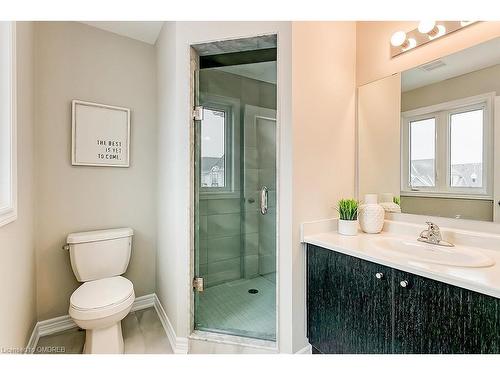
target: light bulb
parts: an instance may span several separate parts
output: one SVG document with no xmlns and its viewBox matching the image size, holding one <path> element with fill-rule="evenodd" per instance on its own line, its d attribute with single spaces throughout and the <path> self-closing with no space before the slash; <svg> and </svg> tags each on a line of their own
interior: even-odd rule
<svg viewBox="0 0 500 375">
<path fill-rule="evenodd" d="M 404 45 L 406 41 L 406 33 L 403 31 L 396 31 L 391 37 L 391 45 L 395 47 L 399 47 Z"/>
<path fill-rule="evenodd" d="M 420 22 L 418 26 L 418 31 L 423 34 L 429 34 L 433 32 L 436 27 L 436 22 L 434 21 L 420 21 Z"/>
<path fill-rule="evenodd" d="M 403 50 L 406 51 L 416 47 L 417 43 L 415 39 L 413 38 L 409 38 L 407 41 L 405 46 L 403 46 Z"/>
<path fill-rule="evenodd" d="M 437 25 L 436 27 L 437 31 L 436 33 L 431 36 L 432 35 L 429 35 L 429 39 L 432 40 L 440 37 L 444 35 L 445 35 L 446 31 L 446 27 L 443 25 Z"/>
</svg>

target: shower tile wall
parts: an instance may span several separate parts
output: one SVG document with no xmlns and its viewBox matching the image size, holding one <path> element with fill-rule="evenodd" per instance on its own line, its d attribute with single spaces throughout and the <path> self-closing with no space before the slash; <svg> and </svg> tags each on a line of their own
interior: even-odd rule
<svg viewBox="0 0 500 375">
<path fill-rule="evenodd" d="M 250 278 L 264 273 L 276 271 L 274 238 L 275 228 L 274 215 L 261 216 L 259 212 L 259 199 L 258 192 L 262 183 L 266 183 L 269 188 L 270 213 L 275 211 L 275 197 L 274 176 L 266 166 L 267 154 L 275 151 L 274 133 L 270 136 L 263 125 L 243 124 L 245 114 L 241 113 L 240 118 L 245 130 L 243 167 L 245 176 L 244 183 L 244 197 L 213 199 L 201 196 L 199 204 L 200 216 L 199 256 L 200 273 L 204 278 L 207 287 L 242 278 Z M 240 100 L 241 112 L 247 104 L 272 109 L 276 109 L 276 86 L 271 84 L 216 70 L 204 70 L 200 77 L 199 85 L 201 94 L 216 95 Z M 235 149 L 239 148 L 239 140 L 235 140 Z"/>
<path fill-rule="evenodd" d="M 273 272 L 276 270 L 276 255 L 275 236 L 276 232 L 275 207 L 276 199 L 275 180 L 276 176 L 275 169 L 276 156 L 275 133 L 275 122 L 261 118 L 254 121 L 247 121 L 244 125 L 245 133 L 244 162 L 245 178 L 244 187 L 245 203 L 243 215 L 244 219 L 255 225 L 246 229 L 245 236 L 250 237 L 245 244 L 243 272 L 244 270 L 244 277 L 248 278 Z M 268 187 L 268 213 L 264 216 L 260 214 L 260 191 L 263 186 Z"/>
<path fill-rule="evenodd" d="M 266 186 L 268 189 L 268 214 L 259 216 L 259 274 L 264 275 L 276 271 L 276 131 L 275 121 L 271 121 L 266 119 L 259 119 L 256 121 L 257 149 L 258 153 L 259 179 L 260 186 Z"/>
<path fill-rule="evenodd" d="M 241 276 L 241 218 L 240 199 L 200 199 L 200 273 L 205 277 L 207 286 L 215 285 L 227 281 L 239 279 Z"/>
<path fill-rule="evenodd" d="M 245 239 L 243 251 L 244 260 L 243 265 L 243 276 L 246 278 L 256 277 L 259 273 L 259 247 L 260 243 L 259 226 L 260 219 L 259 204 L 259 191 L 260 187 L 259 176 L 257 148 L 255 146 L 255 125 L 245 123 L 244 132 L 245 135 L 244 140 L 245 143 L 244 148 L 243 167 L 245 172 L 245 176 L 243 188 L 244 194 L 244 204 L 242 217 L 244 221 L 244 233 Z"/>
</svg>

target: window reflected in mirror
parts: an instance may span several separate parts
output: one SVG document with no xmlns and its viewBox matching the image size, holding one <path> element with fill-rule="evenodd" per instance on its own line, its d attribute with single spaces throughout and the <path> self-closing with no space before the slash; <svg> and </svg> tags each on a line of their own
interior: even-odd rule
<svg viewBox="0 0 500 375">
<path fill-rule="evenodd" d="M 450 187 L 479 188 L 483 187 L 483 121 L 484 113 L 483 109 L 479 109 L 450 115 Z"/>
<path fill-rule="evenodd" d="M 435 118 L 411 121 L 410 125 L 410 187 L 414 188 L 423 187 L 435 187 L 435 140 L 436 136 L 435 131 Z"/>
<path fill-rule="evenodd" d="M 358 198 L 362 200 L 364 194 L 375 193 L 380 197 L 393 196 L 400 205 L 401 212 L 419 215 L 500 222 L 500 152 L 494 152 L 500 145 L 500 37 L 450 55 L 434 60 L 401 73 L 358 87 Z"/>
</svg>

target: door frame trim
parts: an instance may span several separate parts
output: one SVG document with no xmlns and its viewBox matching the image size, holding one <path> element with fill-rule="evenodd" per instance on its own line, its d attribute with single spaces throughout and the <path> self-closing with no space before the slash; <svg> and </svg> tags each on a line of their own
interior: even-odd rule
<svg viewBox="0 0 500 375">
<path fill-rule="evenodd" d="M 276 341 L 262 340 L 272 344 L 276 351 L 280 352 L 280 290 L 280 211 L 281 191 L 280 187 L 281 173 L 280 167 L 281 163 L 281 144 L 282 140 L 281 131 L 281 119 L 280 112 L 282 104 L 280 98 L 280 66 L 281 62 L 279 45 L 280 45 L 279 31 L 263 33 L 242 37 L 223 39 L 219 41 L 243 39 L 250 37 L 256 37 L 270 35 L 276 35 L 277 41 L 276 47 L 277 51 L 276 63 L 277 67 L 276 100 L 276 126 L 275 130 L 276 140 L 276 256 L 276 325 L 275 329 Z M 195 208 L 195 146 L 195 121 L 192 115 L 189 122 L 190 152 L 190 205 L 189 209 L 190 215 L 190 267 L 189 265 L 190 276 L 189 280 L 193 280 L 195 276 Z M 190 110 L 196 105 L 195 100 L 195 95 L 198 88 L 198 83 L 196 79 L 196 71 L 199 67 L 199 55 L 194 47 L 201 43 L 194 43 L 189 46 L 190 50 Z M 208 341 L 213 341 L 241 346 L 244 345 L 240 342 L 235 342 L 234 337 L 251 340 L 257 340 L 240 336 L 224 335 L 202 331 L 208 337 L 212 336 L 212 339 L 204 338 Z M 195 291 L 190 287 L 189 309 L 190 339 L 196 339 L 196 333 L 201 331 L 195 330 L 194 325 L 195 303 Z M 269 348 L 267 346 L 261 346 L 257 345 L 257 347 Z"/>
</svg>

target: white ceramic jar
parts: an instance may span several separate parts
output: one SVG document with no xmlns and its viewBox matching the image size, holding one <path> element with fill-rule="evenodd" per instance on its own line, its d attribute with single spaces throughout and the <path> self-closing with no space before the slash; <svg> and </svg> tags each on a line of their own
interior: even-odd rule
<svg viewBox="0 0 500 375">
<path fill-rule="evenodd" d="M 364 232 L 373 234 L 381 232 L 384 222 L 385 211 L 383 207 L 377 203 L 377 194 L 366 194 L 364 198 L 364 203 L 359 206 L 358 215 L 359 223 L 361 228 Z"/>
</svg>

